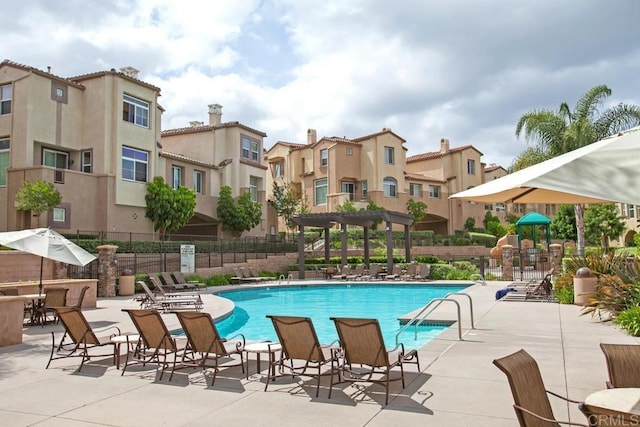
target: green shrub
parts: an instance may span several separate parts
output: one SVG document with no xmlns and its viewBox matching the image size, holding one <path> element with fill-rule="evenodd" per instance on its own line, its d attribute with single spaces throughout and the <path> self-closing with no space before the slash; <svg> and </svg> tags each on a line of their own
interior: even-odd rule
<svg viewBox="0 0 640 427">
<path fill-rule="evenodd" d="M 574 292 L 572 286 L 563 286 L 555 291 L 555 296 L 560 304 L 574 304 Z"/>
<path fill-rule="evenodd" d="M 634 306 L 622 311 L 615 317 L 614 322 L 633 336 L 640 336 L 640 306 Z"/>
<path fill-rule="evenodd" d="M 231 279 L 232 275 L 230 274 L 224 274 L 222 275 L 214 275 L 209 277 L 203 281 L 207 286 L 219 286 L 230 285 L 231 283 Z"/>
</svg>

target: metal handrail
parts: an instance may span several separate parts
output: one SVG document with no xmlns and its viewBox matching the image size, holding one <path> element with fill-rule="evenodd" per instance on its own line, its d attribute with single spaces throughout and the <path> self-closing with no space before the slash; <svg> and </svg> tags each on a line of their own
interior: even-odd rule
<svg viewBox="0 0 640 427">
<path fill-rule="evenodd" d="M 458 330 L 459 340 L 462 340 L 460 306 L 459 302 L 449 297 L 459 295 L 466 296 L 469 300 L 471 329 L 475 329 L 474 323 L 473 306 L 472 298 L 469 294 L 462 292 L 453 292 L 447 294 L 442 298 L 437 298 L 432 300 L 424 307 L 409 321 L 404 325 L 396 335 L 396 345 L 398 345 L 400 335 L 411 326 L 414 325 L 414 339 L 417 339 L 417 326 L 422 323 L 429 314 L 439 307 L 442 302 L 447 301 L 455 302 L 457 308 Z M 427 310 L 435 303 L 438 303 L 428 311 Z"/>
<path fill-rule="evenodd" d="M 446 294 L 444 298 L 448 298 L 449 296 L 460 295 L 467 297 L 469 300 L 470 313 L 471 329 L 475 329 L 474 322 L 473 306 L 473 302 L 471 297 L 469 294 L 462 292 L 454 292 Z"/>
<path fill-rule="evenodd" d="M 486 286 L 486 280 L 483 275 L 478 273 L 473 273 L 475 274 L 471 274 L 470 279 L 471 280 L 478 283 L 478 282 L 482 284 L 484 286 Z"/>
<path fill-rule="evenodd" d="M 418 323 L 420 323 L 444 301 L 450 301 L 456 304 L 457 307 L 458 329 L 459 340 L 462 340 L 460 306 L 458 301 L 448 298 L 435 298 L 428 303 L 417 315 L 404 325 L 396 335 L 396 345 L 400 344 L 399 343 L 399 336 L 409 327 L 413 325 L 414 329 L 415 339 L 417 339 L 417 329 Z M 435 303 L 438 303 L 432 309 L 427 312 L 421 317 L 422 314 L 430 307 Z M 419 318 L 420 322 L 416 322 Z"/>
</svg>

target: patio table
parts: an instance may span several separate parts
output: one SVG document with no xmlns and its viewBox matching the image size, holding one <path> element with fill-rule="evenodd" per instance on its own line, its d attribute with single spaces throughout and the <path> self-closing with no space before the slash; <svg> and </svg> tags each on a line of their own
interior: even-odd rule
<svg viewBox="0 0 640 427">
<path fill-rule="evenodd" d="M 640 422 L 640 388 L 613 388 L 595 392 L 591 394 L 585 399 L 584 404 L 586 411 L 590 413 L 589 422 L 595 425 L 617 425 L 621 426 L 630 425 L 638 425 Z"/>
</svg>

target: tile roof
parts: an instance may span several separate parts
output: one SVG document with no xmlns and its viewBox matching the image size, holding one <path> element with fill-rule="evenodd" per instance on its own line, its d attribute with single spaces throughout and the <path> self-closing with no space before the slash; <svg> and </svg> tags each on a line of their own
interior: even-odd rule
<svg viewBox="0 0 640 427">
<path fill-rule="evenodd" d="M 447 154 L 460 152 L 470 148 L 475 149 L 472 145 L 466 145 L 449 149 L 449 151 L 443 154 L 442 152 L 438 151 L 432 152 L 428 152 L 412 156 L 406 158 L 407 163 L 438 158 L 442 157 Z"/>
<path fill-rule="evenodd" d="M 408 172 L 404 171 L 405 179 L 412 180 L 426 181 L 433 182 L 437 182 L 442 183 L 446 182 L 439 179 L 434 178 L 421 174 Z"/>
<path fill-rule="evenodd" d="M 139 79 L 130 76 L 122 72 L 118 71 L 114 69 L 107 71 L 99 71 L 95 72 L 72 77 L 69 78 L 69 80 L 77 82 L 87 80 L 104 76 L 109 75 L 114 75 L 124 79 L 128 80 L 145 87 L 160 93 L 161 89 L 158 87 L 145 82 Z"/>
<path fill-rule="evenodd" d="M 389 133 L 393 135 L 399 139 L 404 143 L 406 140 L 395 133 L 390 129 L 388 128 L 383 128 L 381 131 L 371 134 L 360 137 L 354 138 L 353 139 L 354 142 L 358 142 L 378 136 L 387 133 Z"/>
<path fill-rule="evenodd" d="M 85 89 L 85 86 L 70 79 L 61 77 L 45 71 L 6 59 L 0 63 L 0 68 L 5 66 L 9 66 L 31 72 L 38 75 L 56 80 L 65 84 L 67 84 L 83 90 Z"/>
<path fill-rule="evenodd" d="M 219 169 L 219 166 L 214 164 L 205 162 L 185 156 L 181 154 L 169 152 L 162 150 L 159 152 L 160 156 L 170 159 L 177 160 L 196 165 L 212 169 Z"/>
<path fill-rule="evenodd" d="M 236 121 L 231 122 L 227 122 L 212 126 L 210 125 L 192 126 L 180 128 L 164 130 L 161 134 L 163 136 L 169 136 L 173 135 L 194 133 L 211 131 L 217 129 L 227 128 L 234 127 L 239 127 L 263 137 L 267 137 L 267 134 L 261 131 L 251 128 L 240 123 Z"/>
<path fill-rule="evenodd" d="M 506 169 L 499 165 L 492 165 L 484 168 L 485 172 L 491 172 L 500 169 L 505 169 L 506 172 Z"/>
</svg>

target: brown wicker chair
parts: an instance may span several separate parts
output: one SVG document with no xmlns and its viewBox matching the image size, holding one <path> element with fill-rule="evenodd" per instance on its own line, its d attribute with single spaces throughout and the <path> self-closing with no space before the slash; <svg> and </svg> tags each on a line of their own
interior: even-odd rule
<svg viewBox="0 0 640 427">
<path fill-rule="evenodd" d="M 121 375 L 124 375 L 128 366 L 136 364 L 156 364 L 161 369 L 160 380 L 162 379 L 165 370 L 170 363 L 175 371 L 178 354 L 180 350 L 176 342 L 175 338 L 171 336 L 159 312 L 155 310 L 131 309 L 124 309 L 129 315 L 140 337 L 138 346 L 133 353 L 127 352 L 127 356 Z M 173 358 L 172 363 L 168 361 L 168 357 Z M 129 342 L 127 348 L 132 347 Z"/>
<path fill-rule="evenodd" d="M 548 398 L 547 393 L 573 403 L 580 404 L 581 402 L 568 399 L 545 389 L 543 381 L 537 362 L 525 350 L 520 350 L 512 354 L 492 361 L 498 368 L 506 374 L 514 400 L 514 407 L 520 427 L 539 427 L 557 426 L 561 424 L 588 426 L 585 424 L 572 422 L 556 421 Z"/>
<path fill-rule="evenodd" d="M 609 377 L 609 381 L 606 382 L 607 388 L 635 388 L 640 387 L 640 345 L 610 344 L 601 343 L 600 346 L 605 356 Z"/>
<path fill-rule="evenodd" d="M 286 367 L 292 376 L 305 376 L 317 378 L 316 397 L 318 397 L 321 377 L 330 374 L 332 383 L 334 375 L 339 375 L 338 371 L 336 349 L 338 351 L 337 342 L 325 346 L 320 345 L 311 319 L 305 317 L 266 315 L 272 322 L 282 348 L 281 358 L 278 362 L 282 373 Z M 269 372 L 265 387 L 265 392 L 271 380 L 272 370 L 269 366 Z M 330 364 L 330 371 L 323 373 L 322 368 Z"/>
<path fill-rule="evenodd" d="M 78 371 L 82 370 L 83 364 L 92 357 L 101 357 L 110 356 L 114 357 L 115 352 L 114 343 L 110 341 L 112 337 L 121 334 L 119 328 L 113 327 L 118 332 L 107 337 L 99 338 L 96 335 L 79 308 L 73 307 L 54 307 L 57 317 L 64 326 L 65 331 L 59 343 L 56 345 L 55 332 L 51 331 L 52 337 L 52 345 L 50 357 L 46 367 L 47 369 L 50 365 L 51 361 L 64 358 L 73 357 L 81 357 L 82 361 Z M 94 348 L 105 347 L 110 345 L 113 347 L 108 354 L 90 354 L 90 350 Z M 67 338 L 72 341 L 66 342 Z"/>
<path fill-rule="evenodd" d="M 243 354 L 245 343 L 245 337 L 241 334 L 236 335 L 227 339 L 220 337 L 210 313 L 176 312 L 179 321 L 187 337 L 188 342 L 180 368 L 187 367 L 202 368 L 204 372 L 209 367 L 214 369 L 211 387 L 215 382 L 216 376 L 220 367 L 219 362 L 221 358 L 229 358 L 235 355 L 240 355 L 240 363 L 233 364 L 225 363 L 224 367 L 240 365 L 243 373 L 245 372 Z M 208 361 L 212 361 L 214 365 L 208 365 Z M 170 379 L 174 376 L 172 371 Z"/>
<path fill-rule="evenodd" d="M 412 350 L 406 353 L 402 342 L 390 351 L 386 349 L 379 324 L 377 319 L 339 318 L 332 317 L 337 330 L 341 347 L 344 352 L 344 364 L 340 366 L 340 371 L 343 381 L 356 382 L 369 382 L 383 384 L 385 388 L 385 405 L 388 405 L 390 381 L 401 380 L 403 389 L 405 385 L 403 363 L 416 363 L 420 371 L 417 350 Z M 391 379 L 390 371 L 396 367 L 400 367 L 400 377 Z M 382 374 L 382 379 L 376 378 Z M 332 382 L 330 392 L 333 386 Z"/>
</svg>

